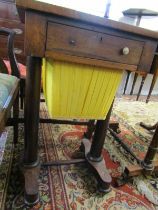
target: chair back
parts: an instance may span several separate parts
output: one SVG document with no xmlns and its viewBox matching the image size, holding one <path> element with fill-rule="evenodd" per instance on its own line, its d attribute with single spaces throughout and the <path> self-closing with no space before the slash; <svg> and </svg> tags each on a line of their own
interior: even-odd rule
<svg viewBox="0 0 158 210">
<path fill-rule="evenodd" d="M 7 47 L 8 55 L 8 59 L 10 63 L 11 69 L 11 75 L 15 76 L 19 78 L 20 76 L 18 65 L 15 55 L 14 50 L 14 42 L 15 34 L 16 34 L 13 30 L 6 28 L 2 28 L 4 27 L 0 28 L 0 39 L 4 39 L 5 36 L 7 39 Z M 8 74 L 7 66 L 6 65 L 3 60 L 3 58 L 0 58 L 0 71 L 1 73 L 5 73 Z"/>
</svg>

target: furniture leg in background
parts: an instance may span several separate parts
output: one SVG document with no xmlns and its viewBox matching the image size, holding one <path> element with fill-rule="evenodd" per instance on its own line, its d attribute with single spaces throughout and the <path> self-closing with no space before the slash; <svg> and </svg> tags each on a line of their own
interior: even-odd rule
<svg viewBox="0 0 158 210">
<path fill-rule="evenodd" d="M 127 70 L 126 69 L 127 75 L 126 80 L 123 93 L 124 95 L 126 93 L 127 85 L 128 85 L 129 77 L 131 72 Z"/>
<path fill-rule="evenodd" d="M 150 99 L 151 95 L 152 92 L 157 79 L 157 76 L 153 75 L 152 83 L 151 84 L 148 95 L 147 96 L 146 103 L 148 103 Z"/>
<path fill-rule="evenodd" d="M 24 108 L 24 104 L 25 92 L 25 82 L 26 78 L 21 78 L 20 83 L 20 108 L 23 109 Z"/>
<path fill-rule="evenodd" d="M 17 144 L 18 140 L 18 125 L 19 111 L 19 93 L 18 93 L 13 106 L 13 119 L 15 120 L 14 127 L 14 144 Z"/>
<path fill-rule="evenodd" d="M 138 75 L 136 72 L 135 72 L 133 81 L 130 93 L 130 95 L 133 95 L 133 93 L 135 85 Z"/>
<path fill-rule="evenodd" d="M 144 75 L 142 75 L 141 82 L 138 92 L 136 99 L 137 102 L 140 96 L 141 92 L 141 91 L 143 87 L 145 79 L 146 79 L 147 74 L 146 71 Z"/>
<path fill-rule="evenodd" d="M 146 79 L 147 73 L 148 72 L 138 72 L 136 71 L 134 76 L 134 80 L 133 81 L 131 90 L 130 95 L 133 95 L 134 88 L 136 83 L 136 81 L 138 77 L 139 74 L 142 78 L 141 77 L 141 82 L 137 95 L 136 100 L 137 102 L 140 96 L 141 92 L 141 91 L 143 87 L 145 79 Z"/>
<path fill-rule="evenodd" d="M 143 161 L 141 161 L 141 164 L 134 166 L 132 166 L 132 165 L 125 168 L 125 171 L 126 175 L 130 177 L 140 175 L 142 173 L 148 175 L 152 174 L 154 171 L 158 171 L 158 163 L 157 159 L 156 162 L 154 159 L 156 154 L 158 150 L 158 124 L 156 124 L 156 129 L 154 133 L 153 137 L 149 146 L 145 157 Z"/>
<path fill-rule="evenodd" d="M 154 170 L 154 166 L 153 162 L 156 154 L 158 151 L 158 122 L 155 127 L 156 127 L 155 130 L 152 140 L 149 146 L 148 150 L 144 159 L 143 164 L 142 164 L 146 172 Z M 157 167 L 158 170 L 158 164 L 156 165 Z"/>
<path fill-rule="evenodd" d="M 155 84 L 158 77 L 158 54 L 156 53 L 154 54 L 156 54 L 152 65 L 151 72 L 152 74 L 153 72 L 153 77 L 151 85 L 149 91 L 146 101 L 146 103 L 148 103 L 150 99 L 151 94 L 153 90 Z"/>
<path fill-rule="evenodd" d="M 25 203 L 30 206 L 36 204 L 39 200 L 38 184 L 39 168 L 38 147 L 38 137 L 39 115 L 40 95 L 41 73 L 41 58 L 35 57 L 33 57 L 29 56 L 27 62 L 28 71 L 27 74 L 25 100 L 25 132 L 24 159 L 24 166 L 25 188 Z"/>
<path fill-rule="evenodd" d="M 158 171 L 158 163 L 157 159 L 156 162 L 154 159 L 156 154 L 158 150 L 158 123 L 157 123 L 153 126 L 147 126 L 143 123 L 141 123 L 141 126 L 148 129 L 149 130 L 153 130 L 154 127 L 155 129 L 155 131 L 153 137 L 146 153 L 145 157 L 143 161 L 141 160 L 137 157 L 136 156 L 119 137 L 117 134 L 110 130 L 111 133 L 114 137 L 121 145 L 127 151 L 134 157 L 138 164 L 136 165 L 130 165 L 126 167 L 123 174 L 121 178 L 119 178 L 117 184 L 120 185 L 127 183 L 129 179 L 133 178 L 132 177 L 140 175 L 142 173 L 146 175 L 151 175 L 154 171 Z"/>
</svg>

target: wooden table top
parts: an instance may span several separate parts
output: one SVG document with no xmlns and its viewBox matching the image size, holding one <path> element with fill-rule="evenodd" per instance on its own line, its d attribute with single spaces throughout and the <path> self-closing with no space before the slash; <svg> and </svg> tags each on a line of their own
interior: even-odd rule
<svg viewBox="0 0 158 210">
<path fill-rule="evenodd" d="M 88 14 L 70 9 L 64 7 L 58 6 L 48 3 L 38 1 L 34 0 L 16 0 L 16 5 L 21 8 L 25 10 L 25 9 L 29 9 L 39 11 L 45 13 L 47 13 L 65 17 L 82 21 L 96 25 L 100 26 L 104 26 L 110 28 L 116 29 L 122 31 L 128 32 L 131 34 L 143 35 L 145 37 L 149 37 L 154 39 L 158 39 L 158 32 L 153 31 L 142 28 L 141 28 L 123 23 L 116 21 L 100 17 Z"/>
</svg>

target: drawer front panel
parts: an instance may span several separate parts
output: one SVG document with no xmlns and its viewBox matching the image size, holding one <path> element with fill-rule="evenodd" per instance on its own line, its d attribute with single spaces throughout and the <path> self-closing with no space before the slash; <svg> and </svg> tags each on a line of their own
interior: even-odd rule
<svg viewBox="0 0 158 210">
<path fill-rule="evenodd" d="M 138 65 L 142 53 L 144 42 L 123 38 L 117 36 L 113 36 L 106 34 L 98 32 L 83 29 L 75 27 L 60 24 L 56 23 L 50 23 L 49 21 L 48 25 L 47 38 L 46 51 L 60 51 L 63 53 L 85 57 L 111 61 L 135 65 Z"/>
</svg>

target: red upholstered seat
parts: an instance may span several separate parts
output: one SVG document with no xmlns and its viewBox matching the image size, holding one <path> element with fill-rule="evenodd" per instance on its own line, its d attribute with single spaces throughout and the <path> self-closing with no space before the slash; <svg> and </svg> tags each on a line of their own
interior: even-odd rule
<svg viewBox="0 0 158 210">
<path fill-rule="evenodd" d="M 18 63 L 20 74 L 20 78 L 26 78 L 26 66 L 20 63 Z M 9 74 L 11 74 L 11 70 L 10 63 L 8 60 L 4 60 L 5 63 L 7 67 Z"/>
</svg>

